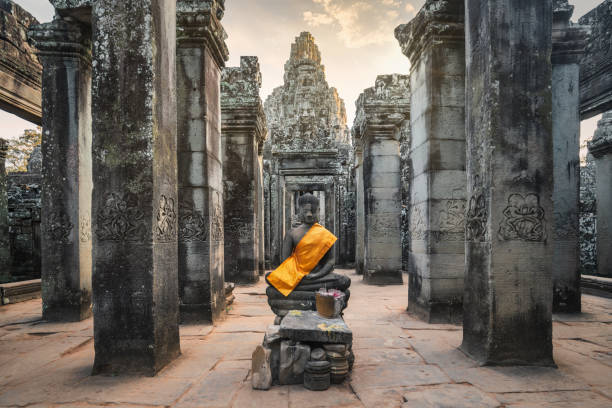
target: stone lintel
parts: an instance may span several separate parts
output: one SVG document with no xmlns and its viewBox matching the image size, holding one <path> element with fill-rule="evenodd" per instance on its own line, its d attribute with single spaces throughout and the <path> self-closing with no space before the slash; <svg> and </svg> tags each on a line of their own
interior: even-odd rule
<svg viewBox="0 0 612 408">
<path fill-rule="evenodd" d="M 179 47 L 200 46 L 204 45 L 209 49 L 218 66 L 223 68 L 229 57 L 229 53 L 228 48 L 225 42 L 227 35 L 219 19 L 223 16 L 224 5 L 224 1 L 214 0 L 195 1 L 191 0 L 177 0 L 177 16 L 176 20 L 177 28 L 177 43 Z"/>
<path fill-rule="evenodd" d="M 559 28 L 553 28 L 552 36 L 553 40 L 552 62 L 554 65 L 571 64 L 579 64 L 584 54 L 588 36 L 590 35 L 590 27 L 581 25 L 570 25 L 570 26 Z"/>
<path fill-rule="evenodd" d="M 267 132 L 266 120 L 261 101 L 256 105 L 239 107 L 231 106 L 233 107 L 222 106 L 222 133 L 248 132 L 254 132 L 258 144 L 262 144 L 266 138 Z"/>
<path fill-rule="evenodd" d="M 94 0 L 49 0 L 55 8 L 56 13 L 63 17 L 71 17 L 83 23 L 91 24 L 92 6 Z"/>
<path fill-rule="evenodd" d="M 70 18 L 62 18 L 56 16 L 52 22 L 40 24 L 31 27 L 28 33 L 29 37 L 34 41 L 37 48 L 39 57 L 56 56 L 80 58 L 91 65 L 91 35 L 90 28 Z"/>
<path fill-rule="evenodd" d="M 602 118 L 598 123 L 598 127 L 592 140 L 588 144 L 589 151 L 596 159 L 612 153 L 612 110 L 604 114 Z"/>
<path fill-rule="evenodd" d="M 409 23 L 398 26 L 395 30 L 395 36 L 399 43 L 403 53 L 409 58 L 414 68 L 424 49 L 437 42 L 465 42 L 464 25 L 465 18 L 464 11 L 464 0 L 427 0 L 425 4 L 414 18 Z"/>
</svg>

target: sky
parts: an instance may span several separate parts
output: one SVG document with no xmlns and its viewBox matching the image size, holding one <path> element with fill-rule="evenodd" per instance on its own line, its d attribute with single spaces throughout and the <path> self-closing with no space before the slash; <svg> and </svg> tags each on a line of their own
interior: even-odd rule
<svg viewBox="0 0 612 408">
<path fill-rule="evenodd" d="M 355 102 L 363 89 L 373 86 L 378 74 L 409 73 L 410 65 L 408 59 L 402 54 L 394 34 L 395 27 L 412 19 L 424 3 L 424 0 L 226 0 L 226 11 L 222 22 L 228 34 L 227 42 L 230 52 L 229 66 L 239 66 L 240 56 L 254 55 L 259 57 L 263 81 L 261 93 L 263 101 L 275 87 L 282 85 L 284 65 L 289 56 L 291 44 L 301 31 L 311 31 L 321 52 L 329 85 L 336 87 L 347 108 L 348 126 L 352 126 L 355 110 Z M 31 124 L 5 112 L 0 112 L 0 137 L 13 138 L 21 134 L 25 128 L 33 128 Z M 51 21 L 54 9 L 47 0 L 14 0 L 42 22 Z M 570 0 L 575 6 L 574 21 L 598 5 L 602 0 Z M 582 137 L 590 138 L 595 130 L 598 117 L 582 122 Z"/>
</svg>

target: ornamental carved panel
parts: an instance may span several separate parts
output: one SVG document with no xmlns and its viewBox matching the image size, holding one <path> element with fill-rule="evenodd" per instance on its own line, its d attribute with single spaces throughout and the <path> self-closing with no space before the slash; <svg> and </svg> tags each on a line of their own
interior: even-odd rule
<svg viewBox="0 0 612 408">
<path fill-rule="evenodd" d="M 146 233 L 146 226 L 143 213 L 135 195 L 115 192 L 111 192 L 103 199 L 103 204 L 99 210 L 97 217 L 96 236 L 101 241 L 114 241 L 118 242 L 129 241 L 139 241 L 144 240 Z"/>
<path fill-rule="evenodd" d="M 175 209 L 175 199 L 162 194 L 159 200 L 156 219 L 155 237 L 160 242 L 171 242 L 177 240 L 177 217 Z"/>
<path fill-rule="evenodd" d="M 498 234 L 498 239 L 504 241 L 514 241 L 541 242 L 546 240 L 546 230 L 545 211 L 540 205 L 540 197 L 536 194 L 528 194 L 524 196 L 520 194 L 511 194 L 508 198 L 508 204 L 503 213 L 504 219 L 500 226 Z"/>
<path fill-rule="evenodd" d="M 62 211 L 57 210 L 50 213 L 47 219 L 45 230 L 45 237 L 48 242 L 54 242 L 64 244 L 68 243 L 70 240 L 70 235 L 74 226 L 70 221 L 69 217 Z"/>
<path fill-rule="evenodd" d="M 179 226 L 178 239 L 182 242 L 204 242 L 208 240 L 208 224 L 207 220 L 200 211 L 196 210 L 194 204 L 190 202 L 185 202 L 180 204 L 179 213 Z"/>
<path fill-rule="evenodd" d="M 79 238 L 81 243 L 87 243 L 91 241 L 91 221 L 89 217 L 85 216 L 81 216 L 79 222 Z"/>
</svg>

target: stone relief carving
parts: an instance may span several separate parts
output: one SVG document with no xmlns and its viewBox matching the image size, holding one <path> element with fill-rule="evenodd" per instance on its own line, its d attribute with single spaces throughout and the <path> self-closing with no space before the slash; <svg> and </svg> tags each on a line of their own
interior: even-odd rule
<svg viewBox="0 0 612 408">
<path fill-rule="evenodd" d="M 498 239 L 502 240 L 515 240 L 535 242 L 543 241 L 546 239 L 545 222 L 545 211 L 540 205 L 540 199 L 538 195 L 534 194 L 528 194 L 524 196 L 520 194 L 513 194 L 508 197 L 508 205 L 503 212 L 504 219 L 500 226 L 498 234 Z"/>
<path fill-rule="evenodd" d="M 218 242 L 222 242 L 224 239 L 224 230 L 223 226 L 224 224 L 223 213 L 221 208 L 219 204 L 215 204 L 211 220 L 211 226 L 210 237 L 212 241 Z"/>
<path fill-rule="evenodd" d="M 468 205 L 466 215 L 466 240 L 476 242 L 481 242 L 486 239 L 487 223 L 488 213 L 487 215 L 486 201 L 483 190 L 481 186 L 480 178 L 477 174 L 475 178 L 471 196 Z"/>
<path fill-rule="evenodd" d="M 155 232 L 155 235 L 158 241 L 165 242 L 170 242 L 176 240 L 177 236 L 176 226 L 177 222 L 177 217 L 175 209 L 175 200 L 162 194 L 159 201 L 157 213 L 157 224 Z"/>
<path fill-rule="evenodd" d="M 195 242 L 197 241 L 204 242 L 208 240 L 208 224 L 206 218 L 200 212 L 195 209 L 193 203 L 182 203 L 179 208 L 179 221 L 178 219 L 179 226 L 178 239 L 182 242 Z"/>
<path fill-rule="evenodd" d="M 90 242 L 91 240 L 91 223 L 90 218 L 85 216 L 80 216 L 79 228 L 80 242 L 85 243 Z"/>
<path fill-rule="evenodd" d="M 63 211 L 56 210 L 49 215 L 46 225 L 45 234 L 46 239 L 51 242 L 58 242 L 64 244 L 68 243 L 73 226 L 68 216 Z"/>
<path fill-rule="evenodd" d="M 424 240 L 426 236 L 426 232 L 427 226 L 425 222 L 424 215 L 421 207 L 412 207 L 411 211 L 410 220 L 410 234 L 412 240 Z"/>
<path fill-rule="evenodd" d="M 440 232 L 463 233 L 465 229 L 465 214 L 466 204 L 465 200 L 457 199 L 451 199 L 446 202 L 446 208 L 440 211 Z"/>
<path fill-rule="evenodd" d="M 103 206 L 100 209 L 97 218 L 97 222 L 96 235 L 100 241 L 136 241 L 143 240 L 145 236 L 146 228 L 144 220 L 144 215 L 140 208 L 136 197 L 129 194 L 113 192 L 106 195 Z"/>
</svg>

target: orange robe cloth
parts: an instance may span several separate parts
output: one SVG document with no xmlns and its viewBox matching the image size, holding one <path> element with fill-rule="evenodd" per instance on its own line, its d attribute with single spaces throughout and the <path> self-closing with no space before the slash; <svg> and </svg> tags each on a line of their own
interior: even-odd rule
<svg viewBox="0 0 612 408">
<path fill-rule="evenodd" d="M 304 236 L 296 246 L 291 256 L 286 259 L 278 268 L 268 275 L 267 279 L 269 283 L 285 296 L 289 295 L 306 275 L 310 273 L 333 245 L 337 239 L 332 233 L 316 222 Z"/>
</svg>

